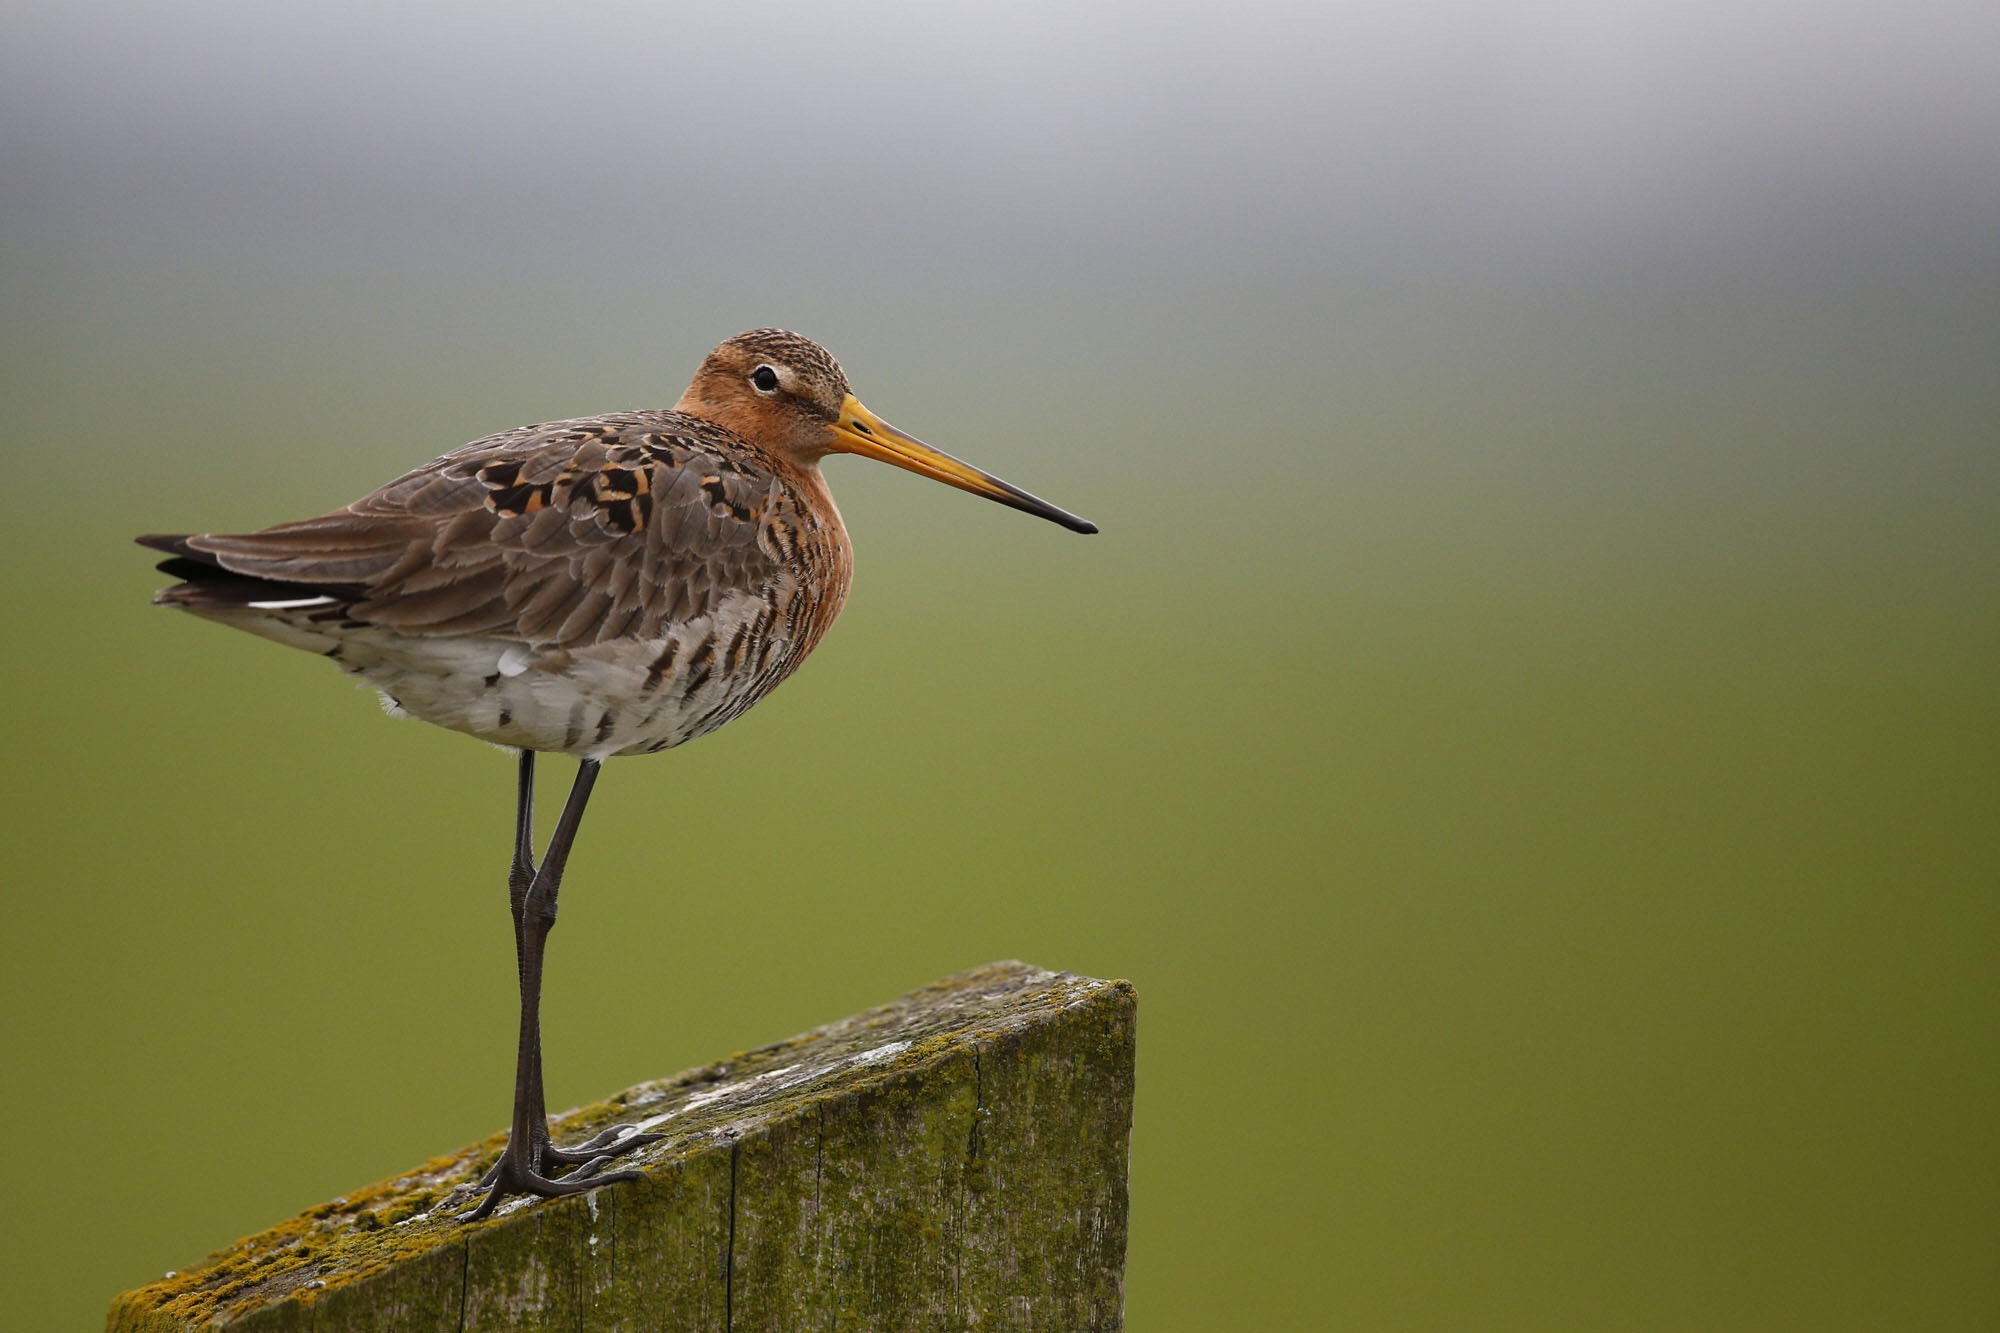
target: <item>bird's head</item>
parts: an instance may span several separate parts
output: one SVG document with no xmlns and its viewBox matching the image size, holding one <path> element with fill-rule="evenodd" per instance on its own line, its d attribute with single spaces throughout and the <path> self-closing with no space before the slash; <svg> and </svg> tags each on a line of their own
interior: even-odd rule
<svg viewBox="0 0 2000 1333">
<path fill-rule="evenodd" d="M 930 446 L 878 418 L 853 395 L 839 363 L 824 348 L 797 333 L 769 328 L 744 332 L 720 344 L 702 364 L 675 409 L 715 423 L 802 466 L 814 466 L 828 453 L 851 453 L 877 459 L 1044 518 L 1077 532 L 1096 533 L 1095 525 Z"/>
</svg>

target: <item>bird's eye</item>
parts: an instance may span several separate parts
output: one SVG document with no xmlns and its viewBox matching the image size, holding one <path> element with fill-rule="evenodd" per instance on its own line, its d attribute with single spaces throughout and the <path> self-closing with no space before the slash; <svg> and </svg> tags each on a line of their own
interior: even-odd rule
<svg viewBox="0 0 2000 1333">
<path fill-rule="evenodd" d="M 750 382 L 758 392 L 766 394 L 774 393 L 779 385 L 779 375 L 771 365 L 760 365 L 751 373 Z"/>
</svg>

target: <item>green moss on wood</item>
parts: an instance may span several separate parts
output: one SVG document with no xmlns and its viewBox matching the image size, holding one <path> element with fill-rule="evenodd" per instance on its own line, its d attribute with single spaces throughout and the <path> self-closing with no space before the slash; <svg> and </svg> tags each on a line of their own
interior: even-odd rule
<svg viewBox="0 0 2000 1333">
<path fill-rule="evenodd" d="M 1112 1329 L 1120 1327 L 1136 1002 L 1131 986 L 1003 962 L 946 979 L 874 1011 L 568 1112 L 555 1126 L 559 1140 L 582 1139 L 613 1123 L 646 1123 L 669 1137 L 629 1159 L 647 1178 L 570 1199 L 515 1202 L 484 1223 L 461 1222 L 477 1177 L 505 1145 L 500 1135 L 304 1213 L 114 1302 L 110 1333 L 219 1327 L 242 1330 L 413 1328 L 527 1329 L 668 1326 L 693 1330 Z"/>
</svg>

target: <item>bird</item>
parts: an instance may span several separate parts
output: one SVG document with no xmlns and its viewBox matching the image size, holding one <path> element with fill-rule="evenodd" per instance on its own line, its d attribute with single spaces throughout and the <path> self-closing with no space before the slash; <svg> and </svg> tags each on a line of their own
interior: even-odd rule
<svg viewBox="0 0 2000 1333">
<path fill-rule="evenodd" d="M 459 447 L 322 516 L 242 534 L 145 535 L 137 543 L 167 557 L 156 568 L 176 579 L 154 602 L 323 656 L 380 693 L 385 708 L 516 752 L 515 825 L 508 879 L 520 1001 L 514 1096 L 506 1147 L 479 1184 L 475 1220 L 511 1196 L 561 1197 L 640 1176 L 609 1165 L 661 1137 L 619 1125 L 570 1148 L 552 1142 L 543 1094 L 540 1013 L 543 962 L 567 860 L 600 769 L 609 758 L 658 753 L 712 732 L 749 709 L 798 669 L 839 615 L 852 583 L 852 547 L 820 465 L 840 452 L 879 460 L 1086 534 L 1097 526 L 893 427 L 858 401 L 839 363 L 819 344 L 787 329 L 757 328 L 725 340 L 704 359 L 674 408 L 625 411 L 511 429 Z M 533 812 L 537 755 L 565 755 L 578 763 L 561 815 L 539 859 L 534 855 Z"/>
</svg>

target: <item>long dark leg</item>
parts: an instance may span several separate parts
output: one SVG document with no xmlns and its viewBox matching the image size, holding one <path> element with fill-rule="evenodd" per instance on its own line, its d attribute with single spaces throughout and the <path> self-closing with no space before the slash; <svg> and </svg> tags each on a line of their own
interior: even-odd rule
<svg viewBox="0 0 2000 1333">
<path fill-rule="evenodd" d="M 533 855 L 535 766 L 535 751 L 524 749 L 519 752 L 517 774 L 517 812 L 513 854 L 509 875 L 510 906 L 517 954 L 517 979 L 525 976 L 525 961 L 523 925 L 526 898 L 537 873 Z M 497 1161 L 478 1182 L 481 1188 L 491 1187 L 500 1177 L 502 1163 Z M 522 1073 L 517 1064 L 517 1102 Z M 536 1137 L 545 1144 L 547 1136 L 545 1127 Z M 535 1086 L 540 1086 L 538 1068 Z"/>
<path fill-rule="evenodd" d="M 559 890 L 568 855 L 601 763 L 583 760 L 539 870 L 531 866 L 533 755 L 525 751 L 521 758 L 515 858 L 510 876 L 510 896 L 515 918 L 521 1015 L 514 1108 L 507 1149 L 482 1183 L 491 1189 L 471 1218 L 485 1217 L 507 1194 L 524 1193 L 548 1196 L 576 1193 L 608 1182 L 640 1178 L 636 1171 L 599 1174 L 602 1165 L 616 1155 L 662 1137 L 632 1133 L 619 1126 L 572 1150 L 555 1149 L 549 1142 L 543 1090 L 539 1011 L 545 944 L 557 916 Z M 583 1163 L 567 1176 L 553 1180 L 542 1173 L 550 1163 Z"/>
<path fill-rule="evenodd" d="M 533 857 L 533 816 L 535 773 L 535 751 L 522 750 L 519 754 L 517 793 L 517 814 L 514 853 L 509 875 L 510 898 L 516 936 L 518 965 L 524 905 L 526 897 L 536 873 Z"/>
</svg>

